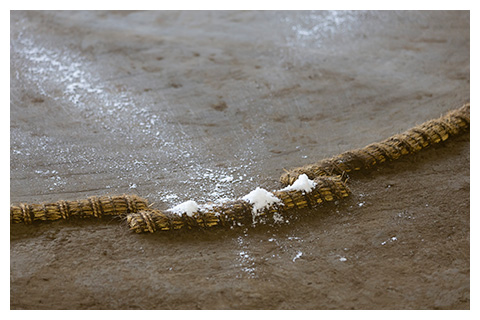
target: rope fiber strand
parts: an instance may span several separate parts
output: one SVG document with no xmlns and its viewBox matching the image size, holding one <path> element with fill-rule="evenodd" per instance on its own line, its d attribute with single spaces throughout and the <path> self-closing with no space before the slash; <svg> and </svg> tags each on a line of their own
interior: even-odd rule
<svg viewBox="0 0 480 320">
<path fill-rule="evenodd" d="M 282 184 L 289 187 L 271 192 L 260 189 L 262 205 L 258 209 L 256 202 L 247 196 L 240 199 L 221 203 L 216 203 L 199 206 L 195 204 L 193 212 L 163 211 L 150 208 L 146 200 L 134 195 L 91 197 L 85 200 L 71 201 L 59 201 L 55 203 L 33 204 L 21 204 L 17 206 L 11 206 L 11 223 L 23 223 L 28 224 L 39 221 L 66 219 L 73 217 L 83 218 L 119 215 L 126 215 L 126 221 L 132 231 L 139 233 L 199 228 L 228 227 L 245 224 L 254 224 L 258 221 L 283 221 L 288 214 L 304 208 L 313 209 L 326 202 L 337 201 L 349 196 L 350 191 L 344 178 L 344 173 L 367 170 L 379 164 L 412 154 L 468 131 L 470 124 L 470 102 L 458 109 L 454 110 L 439 118 L 428 121 L 403 133 L 395 135 L 381 142 L 370 144 L 363 148 L 344 152 L 332 158 L 322 160 L 316 163 L 292 169 L 283 174 L 280 179 Z"/>
</svg>

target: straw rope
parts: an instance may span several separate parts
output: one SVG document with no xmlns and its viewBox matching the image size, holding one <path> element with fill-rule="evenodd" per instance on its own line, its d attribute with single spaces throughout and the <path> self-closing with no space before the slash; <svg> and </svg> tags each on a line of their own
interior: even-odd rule
<svg viewBox="0 0 480 320">
<path fill-rule="evenodd" d="M 440 118 L 428 121 L 403 133 L 395 135 L 381 142 L 371 144 L 363 148 L 345 152 L 332 158 L 322 160 L 316 163 L 292 169 L 288 171 L 281 176 L 280 180 L 284 185 L 288 185 L 294 182 L 300 174 L 305 174 L 311 179 L 321 176 L 337 175 L 346 172 L 365 170 L 387 161 L 392 161 L 406 155 L 416 153 L 421 150 L 444 141 L 451 137 L 462 133 L 469 129 L 470 117 L 470 102 L 460 108 L 452 111 Z"/>
<path fill-rule="evenodd" d="M 266 221 L 275 221 L 275 219 L 283 219 L 283 216 L 293 210 L 308 208 L 313 208 L 322 203 L 341 199 L 349 195 L 350 191 L 340 176 L 333 176 L 331 177 L 320 177 L 314 181 L 316 186 L 310 192 L 306 192 L 291 190 L 281 190 L 272 192 L 273 196 L 279 199 L 280 201 L 252 215 L 253 205 L 247 201 L 241 199 L 220 204 L 214 204 L 200 209 L 191 216 L 186 214 L 180 215 L 168 212 L 163 212 L 159 210 L 143 210 L 137 213 L 132 213 L 127 216 L 127 222 L 131 230 L 137 233 L 197 228 L 208 228 L 217 226 L 226 227 L 245 224 L 255 223 L 255 219 L 262 219 Z"/>
<path fill-rule="evenodd" d="M 277 201 L 257 212 L 251 202 L 241 199 L 223 203 L 200 206 L 196 212 L 179 214 L 168 211 L 162 211 L 150 208 L 146 200 L 134 195 L 91 197 L 85 200 L 71 201 L 59 201 L 55 203 L 33 204 L 21 204 L 17 206 L 11 206 L 11 223 L 32 223 L 38 221 L 65 219 L 72 217 L 86 218 L 119 215 L 126 215 L 126 220 L 131 230 L 137 233 L 199 228 L 224 227 L 253 223 L 258 219 L 265 221 L 276 221 L 299 209 L 314 208 L 323 203 L 339 200 L 349 196 L 350 192 L 342 175 L 346 172 L 366 170 L 387 161 L 392 161 L 409 154 L 413 154 L 431 146 L 468 131 L 470 123 L 470 104 L 466 103 L 463 107 L 452 111 L 440 118 L 428 121 L 403 133 L 395 135 L 381 142 L 371 144 L 363 148 L 345 152 L 332 158 L 322 160 L 316 163 L 290 170 L 281 176 L 280 181 L 285 185 L 292 185 L 300 175 L 305 174 L 312 180 L 312 191 L 295 191 L 287 188 L 270 193 Z"/>
<path fill-rule="evenodd" d="M 81 218 L 101 218 L 105 216 L 121 215 L 142 210 L 148 209 L 148 201 L 135 195 L 120 195 L 118 196 L 103 196 L 99 197 L 93 196 L 85 199 L 74 201 L 67 201 L 61 200 L 54 203 L 30 204 L 19 204 L 18 206 L 12 205 L 10 209 L 11 217 L 11 223 L 22 223 L 29 224 L 39 221 L 50 221 L 62 219 L 68 219 L 72 217 Z"/>
</svg>

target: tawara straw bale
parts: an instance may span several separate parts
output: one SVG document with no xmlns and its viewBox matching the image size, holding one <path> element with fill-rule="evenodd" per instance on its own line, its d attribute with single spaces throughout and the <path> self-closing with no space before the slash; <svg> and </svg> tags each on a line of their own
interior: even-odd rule
<svg viewBox="0 0 480 320">
<path fill-rule="evenodd" d="M 61 219 L 67 219 L 71 217 L 84 218 L 88 218 L 92 217 L 99 218 L 106 216 L 121 215 L 142 210 L 148 209 L 148 201 L 135 195 L 118 195 L 116 196 L 105 196 L 97 197 L 93 196 L 85 199 L 74 201 L 65 201 L 61 200 L 54 203 L 30 204 L 21 204 L 17 206 L 11 205 L 11 223 L 22 223 L 29 224 L 38 221 L 49 221 Z"/>
<path fill-rule="evenodd" d="M 305 174 L 316 183 L 312 191 L 278 190 L 271 193 L 280 201 L 253 214 L 253 206 L 247 201 L 241 199 L 229 202 L 204 206 L 190 216 L 186 214 L 180 215 L 174 213 L 151 209 L 146 200 L 134 195 L 91 197 L 85 200 L 71 201 L 59 201 L 55 203 L 33 204 L 21 204 L 17 206 L 11 206 L 11 223 L 30 223 L 38 221 L 65 219 L 72 217 L 87 218 L 127 214 L 127 222 L 131 230 L 138 233 L 196 228 L 223 227 L 255 222 L 256 217 L 268 220 L 291 212 L 296 209 L 313 208 L 324 202 L 339 200 L 349 195 L 350 191 L 342 178 L 344 172 L 367 170 L 383 162 L 392 161 L 409 154 L 413 154 L 432 145 L 442 142 L 451 137 L 468 131 L 470 123 L 470 102 L 458 109 L 452 111 L 440 118 L 428 121 L 403 133 L 395 135 L 381 142 L 370 144 L 364 148 L 348 151 L 329 159 L 322 160 L 316 163 L 293 169 L 281 176 L 281 182 L 285 185 L 291 185 L 301 174 Z"/>
<path fill-rule="evenodd" d="M 157 210 L 145 210 L 133 213 L 127 215 L 127 222 L 131 230 L 139 233 L 146 232 L 165 231 L 183 229 L 216 227 L 214 226 L 226 227 L 238 224 L 246 224 L 253 223 L 252 204 L 244 200 L 236 200 L 210 206 L 196 212 L 191 217 L 186 214 L 181 215 Z M 255 214 L 256 217 L 270 219 L 274 219 L 274 215 L 278 214 L 282 215 L 295 209 L 313 208 L 322 203 L 341 199 L 348 196 L 350 192 L 348 188 L 340 176 L 324 176 L 315 180 L 316 184 L 312 191 L 306 192 L 291 190 L 290 191 L 282 190 L 271 192 L 281 201 Z"/>
<path fill-rule="evenodd" d="M 469 129 L 470 119 L 470 102 L 460 108 L 452 111 L 440 118 L 428 121 L 403 133 L 395 135 L 381 142 L 371 144 L 361 149 L 351 150 L 338 155 L 332 158 L 322 160 L 316 163 L 296 168 L 289 170 L 281 176 L 280 180 L 284 185 L 288 185 L 294 182 L 300 174 L 305 174 L 311 179 L 321 176 L 337 175 L 346 172 L 365 170 L 369 169 L 378 164 L 388 161 L 395 160 L 403 156 L 416 153 L 430 146 L 444 141 L 453 136 L 461 134 Z"/>
</svg>

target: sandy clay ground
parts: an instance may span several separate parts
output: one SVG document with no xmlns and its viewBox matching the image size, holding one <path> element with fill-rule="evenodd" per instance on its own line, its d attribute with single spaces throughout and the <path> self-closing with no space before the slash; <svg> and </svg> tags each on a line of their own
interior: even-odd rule
<svg viewBox="0 0 480 320">
<path fill-rule="evenodd" d="M 271 190 L 281 188 L 278 180 L 284 169 L 300 166 L 384 139 L 470 101 L 469 12 L 243 12 L 11 12 L 11 161 L 11 203 L 73 200 L 95 195 L 131 193 L 145 197 L 158 208 L 165 209 L 191 199 L 201 203 L 241 197 L 258 186 Z M 209 230 L 137 235 L 121 219 L 60 221 L 29 226 L 11 225 L 10 248 L 10 304 L 12 309 L 470 309 L 470 138 L 468 133 L 408 158 L 348 177 L 352 195 L 342 202 L 299 213 L 287 223 Z"/>
</svg>

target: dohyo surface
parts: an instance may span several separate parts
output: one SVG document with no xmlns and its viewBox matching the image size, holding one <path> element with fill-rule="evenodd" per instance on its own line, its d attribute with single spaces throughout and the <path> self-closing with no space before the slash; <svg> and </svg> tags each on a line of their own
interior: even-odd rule
<svg viewBox="0 0 480 320">
<path fill-rule="evenodd" d="M 11 13 L 10 203 L 41 204 L 126 194 L 139 195 L 163 213 L 191 199 L 200 205 L 241 199 L 259 187 L 270 192 L 285 188 L 278 180 L 284 172 L 381 141 L 445 114 L 470 100 L 470 17 L 468 12 L 360 12 L 220 12 L 84 12 L 15 12 Z M 65 219 L 39 223 L 10 225 L 10 301 L 12 309 L 468 309 L 470 305 L 470 228 L 469 224 L 470 148 L 468 131 L 430 148 L 368 170 L 347 173 L 350 196 L 292 216 L 288 222 L 190 230 L 136 234 L 119 218 Z"/>
</svg>

